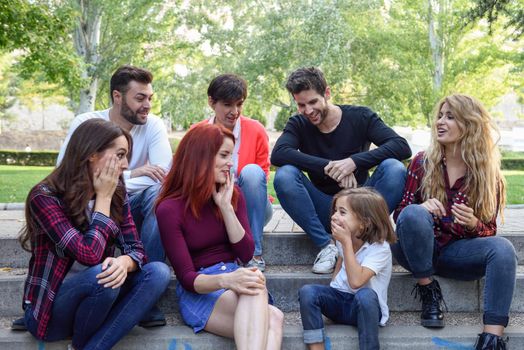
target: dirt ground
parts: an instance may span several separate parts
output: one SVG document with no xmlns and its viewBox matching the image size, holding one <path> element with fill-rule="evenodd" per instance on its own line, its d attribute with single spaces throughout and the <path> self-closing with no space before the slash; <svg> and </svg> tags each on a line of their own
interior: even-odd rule
<svg viewBox="0 0 524 350">
<path fill-rule="evenodd" d="M 67 131 L 13 131 L 9 130 L 0 134 L 0 150 L 16 150 L 23 151 L 28 145 L 33 151 L 42 150 L 53 150 L 58 151 L 66 135 Z M 267 132 L 270 140 L 270 146 L 272 147 L 280 134 L 280 132 Z M 170 133 L 169 138 L 181 139 L 185 133 L 185 131 L 178 131 Z"/>
<path fill-rule="evenodd" d="M 33 151 L 42 150 L 54 150 L 58 151 L 62 142 L 66 135 L 66 131 L 13 131 L 9 130 L 0 134 L 0 149 L 7 150 L 24 150 L 28 145 Z"/>
</svg>

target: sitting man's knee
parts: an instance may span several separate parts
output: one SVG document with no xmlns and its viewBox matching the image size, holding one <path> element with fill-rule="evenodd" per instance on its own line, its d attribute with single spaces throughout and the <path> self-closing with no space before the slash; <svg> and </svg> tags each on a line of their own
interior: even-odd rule
<svg viewBox="0 0 524 350">
<path fill-rule="evenodd" d="M 291 165 L 285 165 L 278 168 L 275 174 L 274 183 L 275 190 L 279 191 L 283 190 L 288 187 L 289 181 L 294 181 L 298 177 L 299 177 L 301 173 L 299 169 Z"/>
<path fill-rule="evenodd" d="M 392 181 L 385 182 L 391 184 L 395 189 L 399 188 L 403 190 L 404 185 L 407 174 L 407 168 L 403 163 L 396 159 L 392 158 L 388 158 L 380 163 L 378 167 L 383 174 L 387 176 L 387 179 L 390 179 Z"/>
</svg>

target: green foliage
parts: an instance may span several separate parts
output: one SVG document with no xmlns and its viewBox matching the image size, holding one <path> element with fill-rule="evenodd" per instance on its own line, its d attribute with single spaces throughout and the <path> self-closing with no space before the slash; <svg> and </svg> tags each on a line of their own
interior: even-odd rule
<svg viewBox="0 0 524 350">
<path fill-rule="evenodd" d="M 501 164 L 501 168 L 505 170 L 524 170 L 524 158 L 502 158 Z"/>
<path fill-rule="evenodd" d="M 293 114 L 294 110 L 290 108 L 282 108 L 278 113 L 275 120 L 274 126 L 275 130 L 279 131 L 283 131 L 284 128 L 288 120 Z"/>
<path fill-rule="evenodd" d="M 513 36 L 517 38 L 523 35 L 524 29 L 524 1 L 520 0 L 477 0 L 472 7 L 464 15 L 465 23 L 475 22 L 481 19 L 485 19 L 488 20 L 490 32 L 494 23 L 502 19 L 506 28 L 514 28 Z"/>
<path fill-rule="evenodd" d="M 23 151 L 20 151 L 0 150 L 0 165 L 9 165 L 32 166 L 54 166 L 59 152 L 53 151 L 27 152 Z"/>
<path fill-rule="evenodd" d="M 285 0 L 252 1 L 222 0 L 163 1 L 159 0 L 12 0 L 0 0 L 0 25 L 8 31 L 0 33 L 0 48 L 7 50 L 23 48 L 19 66 L 25 77 L 61 84 L 47 87 L 51 90 L 64 89 L 72 100 L 78 102 L 78 93 L 98 81 L 98 96 L 95 107 L 101 109 L 109 106 L 108 89 L 110 75 L 119 65 L 128 63 L 146 67 L 154 73 L 155 102 L 153 112 L 171 120 L 174 128 L 185 128 L 213 113 L 207 105 L 206 91 L 210 80 L 218 74 L 229 72 L 240 74 L 248 81 L 249 90 L 243 113 L 265 123 L 265 116 L 276 107 L 282 110 L 294 108 L 292 98 L 284 88 L 286 77 L 293 70 L 302 66 L 319 66 L 324 72 L 331 88 L 334 103 L 368 105 L 388 123 L 413 126 L 428 124 L 435 104 L 444 95 L 455 92 L 473 94 L 490 109 L 506 92 L 514 91 L 524 98 L 524 61 L 522 57 L 522 42 L 511 33 L 507 24 L 516 19 L 507 14 L 518 14 L 523 0 L 501 1 L 503 9 L 496 8 L 499 19 L 488 24 L 483 21 L 472 21 L 465 27 L 464 16 L 469 11 L 484 9 L 495 1 L 484 0 L 479 3 L 472 0 L 391 1 L 367 0 L 344 1 L 340 0 L 299 1 Z M 75 28 L 87 28 L 96 18 L 100 18 L 100 41 L 91 51 L 80 55 L 73 45 Z M 435 28 L 434 43 L 440 48 L 443 66 L 441 85 L 432 80 L 436 69 L 429 38 L 430 21 Z M 484 17 L 486 12 L 476 12 L 477 18 Z M 282 113 L 279 123 L 286 117 Z"/>
<path fill-rule="evenodd" d="M 15 119 L 7 110 L 14 105 L 16 101 L 15 97 L 18 80 L 13 72 L 9 70 L 12 64 L 12 55 L 6 54 L 0 56 L 0 135 L 3 129 L 6 122 Z"/>
<path fill-rule="evenodd" d="M 59 1 L 0 0 L 0 49 L 8 50 L 21 49 L 17 67 L 22 77 L 28 79 L 38 72 L 44 76 L 50 82 L 64 84 L 73 89 L 80 88 L 79 60 L 74 51 L 70 35 L 70 29 L 74 22 L 73 12 L 70 6 Z"/>
</svg>

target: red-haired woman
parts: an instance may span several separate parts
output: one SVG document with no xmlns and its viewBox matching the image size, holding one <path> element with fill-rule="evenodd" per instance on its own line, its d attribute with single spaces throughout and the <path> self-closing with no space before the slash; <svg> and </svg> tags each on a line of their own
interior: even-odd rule
<svg viewBox="0 0 524 350">
<path fill-rule="evenodd" d="M 230 174 L 234 144 L 234 135 L 228 130 L 218 125 L 204 124 L 191 129 L 181 141 L 173 158 L 173 165 L 165 180 L 158 201 L 156 212 L 164 248 L 177 276 L 177 293 L 183 320 L 197 332 L 203 330 L 234 339 L 237 349 L 280 349 L 282 337 L 283 314 L 279 309 L 268 304 L 268 294 L 265 284 L 265 276 L 256 268 L 240 268 L 237 262 L 247 263 L 252 257 L 254 246 L 247 215 L 245 200 Z"/>
</svg>

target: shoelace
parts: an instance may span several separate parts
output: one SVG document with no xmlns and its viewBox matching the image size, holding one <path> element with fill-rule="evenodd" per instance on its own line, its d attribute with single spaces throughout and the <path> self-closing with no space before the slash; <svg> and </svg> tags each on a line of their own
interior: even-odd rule
<svg viewBox="0 0 524 350">
<path fill-rule="evenodd" d="M 419 298 L 420 301 L 423 301 L 428 294 L 431 296 L 432 300 L 439 302 L 439 304 L 443 305 L 446 312 L 448 311 L 448 307 L 443 298 L 440 288 L 435 287 L 433 286 L 429 287 L 425 286 L 421 286 L 417 283 L 416 283 L 413 288 L 411 292 L 412 296 L 415 291 L 415 295 L 414 297 L 415 299 Z M 430 307 L 432 305 L 426 305 L 426 307 Z"/>
<path fill-rule="evenodd" d="M 316 261 L 320 261 L 325 260 L 326 256 L 332 251 L 334 250 L 333 248 L 329 247 L 328 249 L 322 250 L 318 257 L 317 257 Z"/>
</svg>

